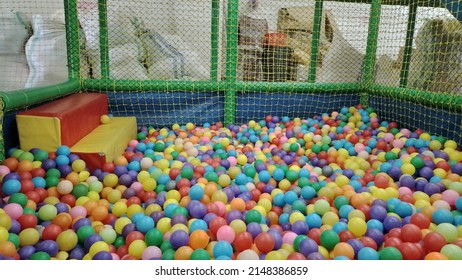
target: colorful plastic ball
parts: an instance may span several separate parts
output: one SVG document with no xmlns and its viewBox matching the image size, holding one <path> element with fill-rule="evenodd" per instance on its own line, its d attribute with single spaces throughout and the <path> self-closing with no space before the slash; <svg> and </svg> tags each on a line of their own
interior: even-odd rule
<svg viewBox="0 0 462 280">
<path fill-rule="evenodd" d="M 379 259 L 382 260 L 403 260 L 403 256 L 399 250 L 397 248 L 393 247 L 384 247 L 379 253 Z"/>
<path fill-rule="evenodd" d="M 260 260 L 260 258 L 258 254 L 254 251 L 250 249 L 248 249 L 239 253 L 236 258 L 238 260 Z"/>
<path fill-rule="evenodd" d="M 236 234 L 233 245 L 237 252 L 241 252 L 251 248 L 253 243 L 253 239 L 251 234 L 248 232 L 244 231 Z"/>
<path fill-rule="evenodd" d="M 69 229 L 62 232 L 58 235 L 56 241 L 59 247 L 60 252 L 61 251 L 69 251 L 73 249 L 77 244 L 78 243 L 78 239 L 77 235 L 74 231 Z"/>
<path fill-rule="evenodd" d="M 327 249 L 328 250 L 332 250 L 335 246 L 336 244 L 340 242 L 340 240 L 339 236 L 335 231 L 331 230 L 326 230 L 322 232 L 320 238 L 321 245 Z"/>
<path fill-rule="evenodd" d="M 452 244 L 445 244 L 441 249 L 440 253 L 447 257 L 450 260 L 462 260 L 462 248 L 456 245 Z"/>
<path fill-rule="evenodd" d="M 223 240 L 229 242 L 227 243 L 231 243 L 234 241 L 235 237 L 235 231 L 230 226 L 224 225 L 219 228 L 216 235 L 218 241 L 219 240 Z"/>
<path fill-rule="evenodd" d="M 173 248 L 176 249 L 180 248 L 180 247 L 189 245 L 189 238 L 190 240 L 188 233 L 182 230 L 177 230 L 172 233 L 170 237 L 170 242 Z"/>
<path fill-rule="evenodd" d="M 207 250 L 201 249 L 196 249 L 191 253 L 190 258 L 190 260 L 211 260 L 210 255 Z"/>
<path fill-rule="evenodd" d="M 250 210 L 246 212 L 245 217 L 245 222 L 248 224 L 253 222 L 258 223 L 260 223 L 262 219 L 262 217 L 261 213 L 255 210 Z"/>
<path fill-rule="evenodd" d="M 34 245 L 39 241 L 40 237 L 40 233 L 34 228 L 26 228 L 19 233 L 19 238 L 20 244 L 21 246 Z"/>
<path fill-rule="evenodd" d="M 20 204 L 16 203 L 12 203 L 5 205 L 3 208 L 3 210 L 11 219 L 16 220 L 23 214 L 23 209 Z"/>
<path fill-rule="evenodd" d="M 317 252 L 318 252 L 318 244 L 313 239 L 309 238 L 305 238 L 299 242 L 298 250 L 302 255 L 306 257 L 312 253 Z"/>
<path fill-rule="evenodd" d="M 233 249 L 230 243 L 229 243 L 225 241 L 217 241 L 213 247 L 212 253 L 214 258 L 217 258 L 221 256 L 225 256 L 231 258 L 233 253 Z"/>
<path fill-rule="evenodd" d="M 436 224 L 447 223 L 453 223 L 454 218 L 451 212 L 445 209 L 436 209 L 432 214 L 432 222 Z"/>
<path fill-rule="evenodd" d="M 353 233 L 356 237 L 360 237 L 364 235 L 366 233 L 367 229 L 367 226 L 366 221 L 358 217 L 354 217 L 348 221 L 348 230 Z"/>
<path fill-rule="evenodd" d="M 41 220 L 46 221 L 52 220 L 57 214 L 57 210 L 55 206 L 53 205 L 47 204 L 40 207 L 40 208 L 38 212 L 38 216 Z"/>
<path fill-rule="evenodd" d="M 37 251 L 41 252 L 45 252 L 52 257 L 54 257 L 58 254 L 59 250 L 58 244 L 55 241 L 51 240 L 45 240 L 40 242 L 35 246 Z"/>
<path fill-rule="evenodd" d="M 161 258 L 162 254 L 162 252 L 160 248 L 156 246 L 148 246 L 143 252 L 141 258 L 142 260 L 159 259 Z"/>
<path fill-rule="evenodd" d="M 437 225 L 434 231 L 442 235 L 445 239 L 447 243 L 451 243 L 457 240 L 458 236 L 458 232 L 457 227 L 449 223 L 442 223 L 438 225 Z"/>
<path fill-rule="evenodd" d="M 2 190 L 5 195 L 11 195 L 19 192 L 21 188 L 21 184 L 19 180 L 15 179 L 9 179 L 5 181 L 4 181 L 2 186 Z"/>
<path fill-rule="evenodd" d="M 51 260 L 51 256 L 49 255 L 45 252 L 35 252 L 35 253 L 31 255 L 30 260 Z"/>
<path fill-rule="evenodd" d="M 145 244 L 144 240 L 135 240 L 129 245 L 128 250 L 129 254 L 137 259 L 141 259 L 142 255 L 144 251 L 147 247 L 146 242 Z"/>
<path fill-rule="evenodd" d="M 360 249 L 357 254 L 357 259 L 360 260 L 378 260 L 380 259 L 380 255 L 379 252 L 378 252 L 372 248 L 368 247 L 364 247 Z"/>
<path fill-rule="evenodd" d="M 261 232 L 263 233 L 258 234 L 255 239 L 254 242 L 259 251 L 263 253 L 267 253 L 273 250 L 275 245 L 275 243 L 274 239 L 270 234 L 266 232 Z"/>
</svg>

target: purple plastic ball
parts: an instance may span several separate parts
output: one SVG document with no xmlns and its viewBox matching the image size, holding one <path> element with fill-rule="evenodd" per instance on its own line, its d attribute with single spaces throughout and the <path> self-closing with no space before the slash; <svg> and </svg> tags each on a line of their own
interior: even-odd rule
<svg viewBox="0 0 462 280">
<path fill-rule="evenodd" d="M 319 248 L 317 242 L 310 238 L 306 238 L 302 240 L 301 241 L 299 245 L 299 252 L 305 256 L 306 257 L 313 253 L 317 253 Z"/>
<path fill-rule="evenodd" d="M 427 183 L 425 186 L 423 191 L 428 195 L 430 196 L 437 193 L 440 193 L 441 191 L 440 187 L 437 184 L 433 183 Z"/>
<path fill-rule="evenodd" d="M 176 224 L 180 224 L 187 225 L 188 220 L 187 219 L 184 215 L 180 214 L 176 214 L 172 216 L 171 220 L 171 224 L 172 226 Z"/>
<path fill-rule="evenodd" d="M 243 216 L 241 212 L 238 210 L 233 209 L 226 213 L 226 220 L 229 225 L 233 220 L 242 220 Z"/>
<path fill-rule="evenodd" d="M 59 252 L 59 248 L 57 242 L 53 240 L 46 240 L 39 242 L 36 246 L 36 250 L 38 251 L 45 252 L 52 257 L 57 256 L 55 255 Z"/>
<path fill-rule="evenodd" d="M 292 225 L 292 231 L 298 235 L 306 235 L 308 232 L 309 228 L 305 221 L 300 220 L 296 220 Z"/>
<path fill-rule="evenodd" d="M 18 252 L 21 260 L 26 260 L 30 258 L 36 251 L 36 248 L 34 246 L 28 245 L 26 246 L 22 246 L 19 250 Z"/>
<path fill-rule="evenodd" d="M 383 221 L 387 216 L 387 209 L 381 206 L 377 205 L 373 205 L 370 209 L 369 214 L 371 219 L 375 219 L 381 221 Z"/>
<path fill-rule="evenodd" d="M 104 251 L 100 251 L 98 252 L 93 256 L 92 260 L 113 260 L 112 254 L 110 252 Z"/>
<path fill-rule="evenodd" d="M 260 224 L 259 224 L 255 222 L 252 222 L 247 225 L 247 231 L 251 234 L 252 238 L 256 238 L 256 236 L 262 232 L 262 228 L 261 228 Z"/>
<path fill-rule="evenodd" d="M 69 259 L 82 260 L 86 253 L 83 247 L 79 245 L 75 246 L 77 247 L 74 247 L 69 254 Z"/>
<path fill-rule="evenodd" d="M 80 227 L 85 226 L 91 226 L 91 222 L 92 223 L 90 219 L 86 218 L 82 218 L 78 219 L 74 224 L 73 227 L 74 231 L 76 231 L 77 232 Z"/>
<path fill-rule="evenodd" d="M 175 250 L 183 246 L 187 246 L 189 243 L 189 234 L 182 230 L 177 230 L 173 232 L 170 237 L 170 243 Z"/>
<path fill-rule="evenodd" d="M 384 230 L 387 232 L 394 228 L 400 228 L 402 225 L 401 220 L 398 218 L 394 216 L 387 216 L 383 221 Z"/>
<path fill-rule="evenodd" d="M 130 223 L 126 225 L 122 228 L 122 232 L 121 233 L 124 238 L 125 238 L 129 235 L 128 234 L 136 230 L 136 225 L 132 223 Z"/>
</svg>

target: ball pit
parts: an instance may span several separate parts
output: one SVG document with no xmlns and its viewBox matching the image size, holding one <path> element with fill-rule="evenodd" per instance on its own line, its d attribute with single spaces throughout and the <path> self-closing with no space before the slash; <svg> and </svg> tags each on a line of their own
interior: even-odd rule
<svg viewBox="0 0 462 280">
<path fill-rule="evenodd" d="M 158 129 L 147 126 L 139 126 L 137 138 L 130 141 L 123 155 L 95 170 L 88 170 L 86 163 L 64 146 L 51 153 L 38 149 L 27 151 L 12 149 L 0 167 L 1 190 L 0 213 L 0 258 L 7 259 L 157 260 L 208 260 L 213 259 L 266 260 L 342 260 L 462 259 L 462 153 L 454 141 L 422 131 L 399 128 L 397 123 L 381 121 L 372 109 L 359 106 L 345 108 L 306 119 L 271 116 L 241 125 L 224 126 L 220 123 L 198 126 L 191 123 Z"/>
</svg>

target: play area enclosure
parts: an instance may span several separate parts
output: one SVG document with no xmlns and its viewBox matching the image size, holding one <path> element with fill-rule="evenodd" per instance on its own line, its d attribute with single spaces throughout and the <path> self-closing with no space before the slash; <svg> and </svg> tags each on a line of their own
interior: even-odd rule
<svg viewBox="0 0 462 280">
<path fill-rule="evenodd" d="M 43 0 L 34 4 L 50 14 L 41 16 L 47 20 L 57 5 L 63 13 L 54 17 L 63 21 L 65 49 L 40 49 L 44 65 L 64 76 L 47 82 L 45 72 L 42 83 L 31 81 L 30 72 L 25 86 L 1 87 L 0 104 L 2 111 L 2 160 L 8 148 L 16 146 L 14 115 L 18 112 L 76 92 L 105 92 L 109 99 L 109 113 L 115 116 L 136 116 L 138 124 L 160 127 L 190 122 L 198 124 L 220 122 L 231 124 L 263 119 L 267 115 L 306 117 L 360 104 L 375 109 L 381 119 L 395 121 L 402 127 L 418 128 L 462 142 L 462 48 L 462 27 L 458 1 L 379 1 L 280 1 L 272 0 L 250 1 L 229 0 L 195 1 L 153 1 L 71 0 L 57 1 Z M 0 68 L 0 74 L 12 80 L 19 79 L 13 68 Z M 30 32 L 37 38 L 37 16 L 31 15 Z M 32 67 L 31 43 L 25 50 L 30 71 L 41 71 Z M 6 1 L 6 8 L 22 11 L 12 2 Z"/>
</svg>

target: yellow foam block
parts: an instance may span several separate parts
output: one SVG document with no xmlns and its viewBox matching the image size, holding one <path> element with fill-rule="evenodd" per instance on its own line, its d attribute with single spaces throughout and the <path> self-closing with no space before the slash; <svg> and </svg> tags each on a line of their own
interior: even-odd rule
<svg viewBox="0 0 462 280">
<path fill-rule="evenodd" d="M 20 145 L 20 149 L 27 151 L 33 148 L 41 147 L 40 148 L 49 152 L 55 151 L 57 147 L 61 145 L 61 130 L 60 119 L 56 117 L 49 117 L 26 115 L 18 115 L 16 116 Z"/>
<path fill-rule="evenodd" d="M 104 162 L 112 162 L 114 159 L 123 154 L 130 140 L 136 139 L 137 131 L 136 117 L 112 117 L 109 123 L 100 125 L 70 148 L 71 152 L 76 154 L 86 161 L 88 168 L 100 168 Z"/>
</svg>

